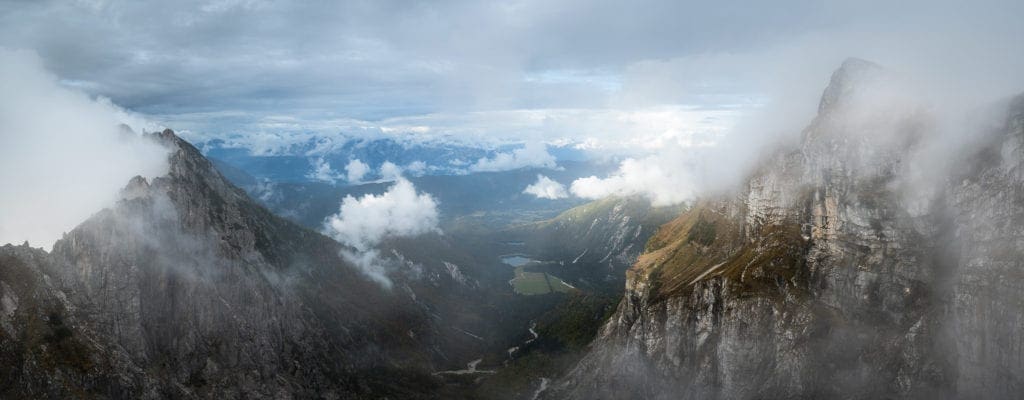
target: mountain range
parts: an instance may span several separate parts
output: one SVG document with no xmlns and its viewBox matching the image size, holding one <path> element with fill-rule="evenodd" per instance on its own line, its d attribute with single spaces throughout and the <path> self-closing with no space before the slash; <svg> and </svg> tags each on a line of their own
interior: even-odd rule
<svg viewBox="0 0 1024 400">
<path fill-rule="evenodd" d="M 560 158 L 559 169 L 531 167 L 457 174 L 448 171 L 409 177 L 407 182 L 435 197 L 441 215 L 438 228 L 416 235 L 383 238 L 373 249 L 386 264 L 384 286 L 348 255 L 360 248 L 326 236 L 324 220 L 337 212 L 341 198 L 385 194 L 397 181 L 339 185 L 308 180 L 308 155 L 252 156 L 213 142 L 197 148 L 169 130 L 144 135 L 168 150 L 169 173 L 152 179 L 136 177 L 125 183 L 114 205 L 98 211 L 57 241 L 50 252 L 26 244 L 0 246 L 0 398 L 484 398 L 517 399 L 1016 398 L 1024 386 L 1024 274 L 1024 96 L 1002 103 L 1000 124 L 963 133 L 974 139 L 952 149 L 934 146 L 936 126 L 944 121 L 934 110 L 893 95 L 893 74 L 869 61 L 850 59 L 835 71 L 799 141 L 765 155 L 737 189 L 710 193 L 683 204 L 662 207 L 641 196 L 614 196 L 590 202 L 577 198 L 539 199 L 522 191 L 542 173 L 562 182 L 611 171 L 611 166 Z M 494 156 L 480 149 L 417 149 L 382 140 L 343 145 L 332 165 L 358 157 L 371 165 Z"/>
</svg>

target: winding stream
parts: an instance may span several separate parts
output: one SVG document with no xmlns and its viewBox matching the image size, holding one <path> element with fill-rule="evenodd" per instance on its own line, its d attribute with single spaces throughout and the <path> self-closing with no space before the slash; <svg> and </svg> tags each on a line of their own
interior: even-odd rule
<svg viewBox="0 0 1024 400">
<path fill-rule="evenodd" d="M 531 400 L 536 400 L 540 395 L 542 393 L 548 388 L 549 382 L 550 382 L 548 378 L 542 377 L 540 379 L 540 385 L 538 388 L 534 393 L 531 398 Z"/>
<path fill-rule="evenodd" d="M 466 369 L 458 370 L 439 371 L 434 373 L 434 375 L 447 375 L 445 374 L 456 375 L 475 374 L 479 373 L 488 374 L 493 374 L 497 372 L 494 370 L 478 370 L 477 367 L 483 360 L 482 358 L 468 362 Z"/>
</svg>

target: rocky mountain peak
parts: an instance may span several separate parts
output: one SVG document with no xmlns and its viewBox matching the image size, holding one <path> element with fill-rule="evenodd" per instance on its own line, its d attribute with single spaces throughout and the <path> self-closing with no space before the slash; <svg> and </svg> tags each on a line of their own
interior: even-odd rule
<svg viewBox="0 0 1024 400">
<path fill-rule="evenodd" d="M 169 158 L 170 169 L 167 178 L 180 179 L 190 177 L 200 178 L 203 183 L 210 184 L 220 189 L 229 190 L 230 184 L 220 174 L 211 162 L 203 156 L 201 152 L 192 145 L 179 137 L 170 129 L 166 129 L 162 132 L 153 134 L 153 138 L 171 151 Z"/>
<path fill-rule="evenodd" d="M 164 129 L 163 131 L 158 133 L 153 133 L 160 138 L 166 141 L 181 141 L 181 139 L 175 134 L 173 130 L 169 129 Z"/>
<path fill-rule="evenodd" d="M 230 256 L 247 258 L 254 257 L 267 259 L 272 264 L 282 268 L 288 262 L 276 251 L 276 247 L 289 247 L 292 239 L 319 235 L 302 229 L 273 215 L 250 199 L 242 190 L 232 185 L 199 150 L 169 129 L 151 134 L 150 138 L 168 148 L 168 171 L 166 175 L 154 178 L 146 185 L 145 180 L 137 177 L 130 182 L 123 192 L 124 198 L 128 200 L 145 195 L 166 198 L 173 206 L 175 217 L 185 231 L 205 235 L 210 234 L 218 238 L 217 245 Z M 325 238 L 319 237 L 325 248 L 332 248 L 333 242 Z"/>
<path fill-rule="evenodd" d="M 121 198 L 127 200 L 144 197 L 149 193 L 150 186 L 148 181 L 143 176 L 134 176 L 129 182 L 121 191 Z"/>
<path fill-rule="evenodd" d="M 820 99 L 818 114 L 804 130 L 801 146 L 808 172 L 814 177 L 821 171 L 845 171 L 860 174 L 887 176 L 892 174 L 894 168 L 899 168 L 902 159 L 929 133 L 928 129 L 934 118 L 928 106 L 928 99 L 920 95 L 907 80 L 877 64 L 857 58 L 848 58 L 834 72 Z"/>
<path fill-rule="evenodd" d="M 862 85 L 866 82 L 878 78 L 884 70 L 884 68 L 872 62 L 858 58 L 850 57 L 845 60 L 838 69 L 835 70 L 831 76 L 830 83 L 826 88 L 821 98 L 819 105 L 819 114 L 825 114 L 833 109 L 854 92 Z"/>
<path fill-rule="evenodd" d="M 1017 398 L 1024 378 L 1021 344 L 1024 327 L 1020 260 L 1024 250 L 1020 223 L 1024 200 L 1021 196 L 1024 98 L 1011 99 L 1004 130 L 963 169 L 966 178 L 938 182 L 942 194 L 924 212 L 908 207 L 905 194 L 913 189 L 901 173 L 908 156 L 929 132 L 931 119 L 917 97 L 882 67 L 864 60 L 849 59 L 835 72 L 822 97 L 818 116 L 808 125 L 802 145 L 765 162 L 739 195 L 708 197 L 659 229 L 627 276 L 626 295 L 583 359 L 545 394 L 548 398 L 741 399 L 764 398 Z"/>
<path fill-rule="evenodd" d="M 150 180 L 137 175 L 126 184 L 116 205 L 98 212 L 56 242 L 51 253 L 8 246 L 0 247 L 0 316 L 0 364 L 14 365 L 13 369 L 0 368 L 0 397 L 38 398 L 42 387 L 55 397 L 138 398 L 270 398 L 286 392 L 298 398 L 365 398 L 370 397 L 411 398 L 398 393 L 419 393 L 434 385 L 429 378 L 399 382 L 397 377 L 426 377 L 435 360 L 445 360 L 435 346 L 435 328 L 416 298 L 384 291 L 342 258 L 338 242 L 272 214 L 226 180 L 198 150 L 169 129 L 145 136 L 168 148 L 168 173 Z M 5 357 L 62 357 L 55 365 L 62 373 L 32 371 L 20 377 L 10 373 L 36 363 L 30 360 Z M 37 356 L 38 341 L 49 342 L 54 351 Z M 69 379 L 35 382 L 34 377 L 65 376 Z M 38 308 L 28 307 L 25 299 L 45 299 Z M 20 282 L 32 284 L 26 289 L 8 290 Z M 36 330 L 41 323 L 55 333 Z M 94 393 L 98 396 L 76 396 L 69 393 Z"/>
</svg>

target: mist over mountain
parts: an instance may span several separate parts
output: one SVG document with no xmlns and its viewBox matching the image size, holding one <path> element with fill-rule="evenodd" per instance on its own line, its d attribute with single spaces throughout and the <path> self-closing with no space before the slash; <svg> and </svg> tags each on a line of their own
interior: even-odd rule
<svg viewBox="0 0 1024 400">
<path fill-rule="evenodd" d="M 1024 4 L 1018 1 L 944 2 L 909 1 L 714 3 L 657 0 L 468 2 L 195 0 L 177 2 L 90 0 L 69 2 L 0 2 L 0 399 L 18 399 L 999 399 L 1018 399 L 1024 385 L 1024 75 Z"/>
<path fill-rule="evenodd" d="M 1005 122 L 977 133 L 981 145 L 958 149 L 941 171 L 923 171 L 936 186 L 921 194 L 920 152 L 932 151 L 933 140 L 943 140 L 934 115 L 914 101 L 881 66 L 851 58 L 836 71 L 822 96 L 818 115 L 803 132 L 801 146 L 781 151 L 765 162 L 738 192 L 704 199 L 659 230 L 627 275 L 627 293 L 581 362 L 547 394 L 553 398 L 779 398 L 793 395 L 832 398 L 1011 398 L 1020 384 L 1020 360 L 1012 355 L 1019 329 L 1001 316 L 1020 305 L 1014 290 L 982 283 L 994 275 L 1009 277 L 1015 267 L 991 259 L 999 254 L 1017 261 L 1021 254 L 1007 220 L 1016 218 L 1020 196 L 1012 195 L 1022 184 L 1015 171 L 1020 161 L 1021 96 L 995 106 Z"/>
<path fill-rule="evenodd" d="M 6 187 L 0 195 L 0 243 L 20 243 L 26 241 L 49 248 L 59 237 L 96 211 L 113 203 L 118 190 L 134 175 L 153 177 L 163 174 L 167 169 L 164 150 L 148 141 L 139 139 L 136 131 L 147 128 L 152 129 L 149 122 L 102 99 L 96 99 L 61 86 L 56 77 L 43 70 L 41 60 L 31 52 L 0 49 L 0 75 L 5 77 L 0 96 L 0 173 L 0 179 Z"/>
</svg>

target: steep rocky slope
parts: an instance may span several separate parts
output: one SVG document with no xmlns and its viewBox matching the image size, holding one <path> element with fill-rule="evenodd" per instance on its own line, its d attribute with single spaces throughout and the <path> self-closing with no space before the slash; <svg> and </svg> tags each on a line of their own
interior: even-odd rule
<svg viewBox="0 0 1024 400">
<path fill-rule="evenodd" d="M 18 341 L 4 343 L 4 356 L 15 361 L 0 367 L 4 376 L 13 378 L 0 387 L 2 397 L 63 397 L 85 393 L 98 397 L 161 398 L 270 398 L 429 397 L 438 382 L 430 374 L 451 348 L 442 321 L 415 293 L 414 288 L 439 285 L 462 286 L 449 271 L 426 272 L 435 279 L 420 279 L 421 270 L 396 270 L 393 277 L 399 288 L 387 290 L 368 280 L 339 256 L 340 244 L 269 213 L 224 179 L 197 150 L 168 131 L 152 136 L 170 149 L 170 173 L 151 182 L 136 177 L 124 189 L 116 207 L 100 211 L 56 243 L 51 253 L 8 245 L 0 253 L 4 324 L 1 333 Z"/>
<path fill-rule="evenodd" d="M 893 97 L 891 77 L 869 61 L 850 59 L 835 73 L 821 100 L 818 115 L 804 132 L 801 145 L 766 160 L 739 194 L 703 200 L 654 234 L 641 258 L 628 272 L 625 296 L 583 360 L 545 394 L 550 398 L 605 399 L 638 398 L 1011 398 L 1019 394 L 1024 378 L 1024 356 L 1021 352 L 1022 272 L 1022 151 L 1024 100 L 1012 102 L 1004 127 L 982 134 L 990 143 L 976 156 L 948 160 L 957 174 L 930 181 L 913 178 L 921 167 L 912 156 L 924 148 L 934 122 L 924 107 Z"/>
<path fill-rule="evenodd" d="M 948 328 L 955 341 L 958 371 L 956 385 L 964 393 L 983 393 L 993 398 L 1018 398 L 1024 389 L 1024 274 L 1024 160 L 1024 95 L 1015 99 L 1009 107 L 1010 113 L 1000 134 L 971 159 L 971 168 L 967 168 L 953 180 L 949 193 L 953 215 L 955 250 L 941 254 L 957 262 L 957 268 L 949 278 L 952 322 Z"/>
<path fill-rule="evenodd" d="M 137 386 L 153 385 L 145 374 L 136 367 L 122 350 L 105 346 L 97 333 L 84 327 L 73 313 L 74 309 L 67 297 L 42 270 L 49 261 L 46 252 L 26 246 L 0 246 L 0 366 L 0 398 L 96 398 L 108 396 L 128 396 Z"/>
</svg>

